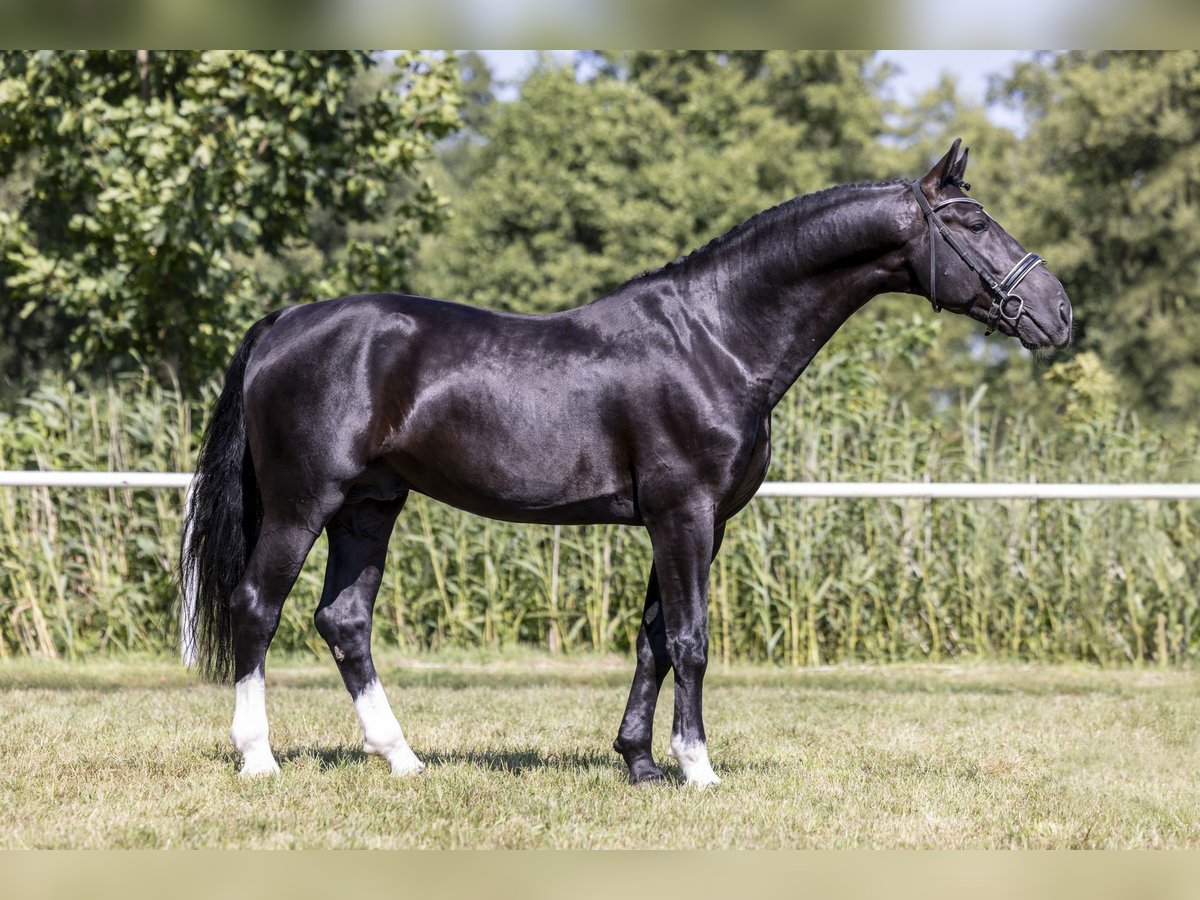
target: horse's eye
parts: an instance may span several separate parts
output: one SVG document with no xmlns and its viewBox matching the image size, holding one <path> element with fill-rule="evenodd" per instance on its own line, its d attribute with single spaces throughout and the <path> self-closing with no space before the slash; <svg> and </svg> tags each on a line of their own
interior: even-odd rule
<svg viewBox="0 0 1200 900">
<path fill-rule="evenodd" d="M 975 222 L 969 226 L 971 231 L 976 233 L 980 233 L 984 232 L 987 228 L 987 224 L 984 222 Z"/>
</svg>

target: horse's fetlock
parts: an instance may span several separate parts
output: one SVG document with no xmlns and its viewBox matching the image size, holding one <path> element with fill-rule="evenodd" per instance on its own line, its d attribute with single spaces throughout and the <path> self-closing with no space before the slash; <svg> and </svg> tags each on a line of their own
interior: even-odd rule
<svg viewBox="0 0 1200 900">
<path fill-rule="evenodd" d="M 618 753 L 627 758 L 634 756 L 643 754 L 648 755 L 652 752 L 649 741 L 641 740 L 628 739 L 618 736 L 613 743 L 613 749 Z"/>
</svg>

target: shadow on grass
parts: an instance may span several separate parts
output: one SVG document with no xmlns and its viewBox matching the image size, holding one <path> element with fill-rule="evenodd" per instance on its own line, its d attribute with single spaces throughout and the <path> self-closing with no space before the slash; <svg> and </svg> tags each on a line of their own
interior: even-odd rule
<svg viewBox="0 0 1200 900">
<path fill-rule="evenodd" d="M 595 752 L 574 752 L 548 753 L 532 748 L 510 748 L 493 750 L 455 750 L 443 752 L 417 752 L 429 768 L 457 765 L 465 765 L 513 774 L 539 770 L 555 769 L 564 771 L 593 769 L 616 770 L 620 769 L 620 760 L 614 753 L 611 757 Z M 280 752 L 276 756 L 282 766 L 314 759 L 321 770 L 334 770 L 366 765 L 382 765 L 382 761 L 358 748 L 342 746 L 332 747 L 298 747 Z M 236 754 L 220 751 L 212 754 L 214 758 L 236 765 L 241 761 Z"/>
<path fill-rule="evenodd" d="M 343 769 L 369 764 L 373 757 L 359 748 L 340 746 L 336 747 L 305 747 L 286 750 L 277 754 L 277 758 L 281 766 L 315 759 L 318 769 L 325 771 Z"/>
<path fill-rule="evenodd" d="M 335 747 L 305 747 L 274 751 L 275 758 L 285 772 L 289 765 L 301 764 L 314 759 L 320 771 L 330 771 L 352 768 L 372 764 L 373 758 L 361 749 L 343 746 Z M 238 771 L 242 764 L 242 756 L 231 747 L 215 745 L 200 755 L 223 766 L 233 772 Z"/>
<path fill-rule="evenodd" d="M 443 767 L 463 766 L 514 775 L 536 772 L 582 773 L 592 771 L 611 773 L 621 781 L 625 781 L 626 769 L 619 756 L 596 751 L 571 751 L 547 752 L 537 748 L 470 749 L 439 751 L 423 751 L 416 747 L 418 755 L 431 772 Z M 334 771 L 366 766 L 384 766 L 382 760 L 355 747 L 340 746 L 297 747 L 277 753 L 277 759 L 284 770 L 288 765 L 315 760 L 320 771 Z M 751 763 L 738 762 L 717 765 L 719 775 L 767 771 L 775 767 L 770 761 L 759 761 Z M 680 785 L 686 780 L 679 766 L 673 760 L 659 759 L 666 779 L 653 784 Z M 234 752 L 221 749 L 211 752 L 210 757 L 235 768 L 240 767 L 240 757 Z"/>
<path fill-rule="evenodd" d="M 465 765 L 513 774 L 550 769 L 565 771 L 578 771 L 591 769 L 624 772 L 621 760 L 615 753 L 608 755 L 597 752 L 584 752 L 574 751 L 547 753 L 535 748 L 509 748 L 493 750 L 463 750 L 426 753 L 423 758 L 428 766 Z"/>
</svg>

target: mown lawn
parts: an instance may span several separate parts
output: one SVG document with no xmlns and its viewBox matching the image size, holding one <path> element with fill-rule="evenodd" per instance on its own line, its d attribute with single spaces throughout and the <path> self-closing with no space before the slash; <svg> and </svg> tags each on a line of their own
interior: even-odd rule
<svg viewBox="0 0 1200 900">
<path fill-rule="evenodd" d="M 67 663 L 24 661 L 0 663 L 0 789 L 7 823 L 0 836 L 2 847 L 1162 847 L 1200 847 L 1200 676 L 1192 672 L 982 665 L 865 667 L 790 670 L 744 667 L 709 672 L 706 716 L 714 765 L 725 783 L 702 794 L 681 786 L 679 769 L 666 763 L 670 785 L 631 789 L 610 746 L 623 708 L 631 665 L 618 659 L 517 656 L 381 659 L 379 669 L 410 741 L 429 769 L 416 779 L 392 779 L 382 760 L 362 754 L 352 708 L 330 663 L 274 661 L 267 674 L 272 743 L 284 771 L 277 779 L 241 781 L 227 735 L 233 690 L 203 685 L 169 661 Z M 661 761 L 670 725 L 669 681 L 660 707 L 656 737 Z"/>
</svg>

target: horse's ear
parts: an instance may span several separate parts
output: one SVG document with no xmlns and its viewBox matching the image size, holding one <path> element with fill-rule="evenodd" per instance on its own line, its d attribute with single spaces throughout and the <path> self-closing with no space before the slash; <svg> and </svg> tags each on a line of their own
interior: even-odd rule
<svg viewBox="0 0 1200 900">
<path fill-rule="evenodd" d="M 961 162 L 957 158 L 961 139 L 956 139 L 949 150 L 929 171 L 921 180 L 921 187 L 928 198 L 932 199 L 942 187 L 954 180 L 954 172 L 960 162 L 964 170 L 966 162 L 965 153 Z"/>
<path fill-rule="evenodd" d="M 962 155 L 954 165 L 951 175 L 951 180 L 957 184 L 962 184 L 968 160 L 969 148 L 963 150 Z"/>
</svg>

